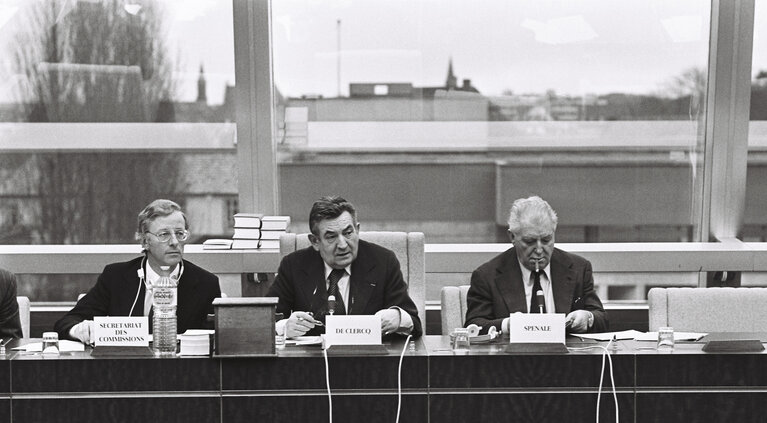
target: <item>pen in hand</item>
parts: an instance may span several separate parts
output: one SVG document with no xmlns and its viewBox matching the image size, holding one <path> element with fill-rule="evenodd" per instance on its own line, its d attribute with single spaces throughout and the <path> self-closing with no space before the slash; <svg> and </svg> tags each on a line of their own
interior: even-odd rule
<svg viewBox="0 0 767 423">
<path fill-rule="evenodd" d="M 324 324 L 320 321 L 314 318 L 313 313 L 314 312 L 308 312 L 307 314 L 311 316 L 314 321 L 315 326 L 324 326 Z"/>
</svg>

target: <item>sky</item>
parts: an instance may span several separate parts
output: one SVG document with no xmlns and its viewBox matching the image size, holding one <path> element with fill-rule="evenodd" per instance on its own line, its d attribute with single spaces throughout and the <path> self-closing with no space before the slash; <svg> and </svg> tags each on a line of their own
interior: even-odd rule
<svg viewBox="0 0 767 423">
<path fill-rule="evenodd" d="M 282 94 L 287 96 L 320 95 L 330 97 L 347 94 L 351 82 L 404 82 L 419 86 L 444 86 L 450 59 L 459 82 L 467 78 L 483 95 L 496 96 L 506 92 L 539 94 L 553 89 L 558 94 L 575 96 L 616 92 L 646 94 L 662 93 L 674 77 L 693 67 L 706 68 L 710 0 L 273 0 L 272 7 L 274 81 Z M 161 0 L 167 10 L 167 39 L 178 60 L 176 75 L 182 100 L 194 100 L 200 64 L 205 68 L 209 103 L 223 103 L 224 85 L 234 83 L 234 56 L 231 0 Z M 754 71 L 767 68 L 767 34 L 762 35 L 759 22 L 767 22 L 766 2 L 757 2 L 754 50 Z M 0 37 L 5 23 L 13 19 L 13 11 L 23 0 L 0 0 Z"/>
<path fill-rule="evenodd" d="M 454 71 L 459 79 L 469 78 L 484 95 L 499 95 L 507 89 L 517 93 L 540 93 L 549 90 L 572 95 L 614 92 L 647 93 L 660 88 L 665 81 L 691 67 L 704 67 L 707 57 L 709 1 L 625 0 L 546 1 L 536 0 L 439 0 L 337 1 L 281 0 L 273 3 L 273 17 L 275 79 L 283 92 L 292 95 L 314 92 L 325 95 L 337 94 L 337 20 L 341 19 L 341 89 L 345 93 L 349 82 L 411 82 L 416 85 L 441 85 L 445 81 L 448 60 L 452 58 Z"/>
<path fill-rule="evenodd" d="M 279 0 L 272 3 L 274 81 L 281 93 L 288 96 L 319 95 L 330 97 L 348 94 L 348 84 L 355 82 L 404 82 L 419 86 L 444 86 L 450 59 L 459 84 L 466 78 L 484 95 L 542 93 L 551 90 L 563 95 L 603 94 L 613 92 L 648 94 L 662 91 L 673 77 L 692 67 L 706 67 L 710 3 L 705 0 L 582 0 Z M 204 62 L 210 103 L 223 102 L 223 86 L 234 81 L 234 61 L 231 18 L 231 1 L 201 0 L 165 1 L 173 23 L 168 27 L 169 38 L 179 53 L 183 70 L 177 75 L 187 100 L 195 95 L 198 66 Z"/>
</svg>

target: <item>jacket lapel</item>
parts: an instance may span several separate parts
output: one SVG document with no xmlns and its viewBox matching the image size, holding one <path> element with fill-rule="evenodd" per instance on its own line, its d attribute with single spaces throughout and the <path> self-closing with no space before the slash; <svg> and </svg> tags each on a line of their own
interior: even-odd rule
<svg viewBox="0 0 767 423">
<path fill-rule="evenodd" d="M 140 258 L 133 263 L 131 263 L 131 270 L 121 276 L 124 280 L 123 284 L 125 295 L 124 297 L 128 299 L 129 303 L 126 304 L 127 308 L 125 312 L 126 317 L 130 313 L 130 309 L 133 304 L 133 299 L 137 300 L 133 309 L 132 316 L 143 316 L 144 310 L 145 285 L 142 279 L 138 278 L 138 272 L 144 259 Z M 137 288 L 138 290 L 138 299 L 137 296 Z"/>
<path fill-rule="evenodd" d="M 177 300 L 179 304 L 183 303 L 187 303 L 197 295 L 197 291 L 196 288 L 200 281 L 194 276 L 195 272 L 186 260 L 183 261 L 184 266 L 184 270 L 178 282 L 178 291 L 177 289 L 178 296 Z"/>
<path fill-rule="evenodd" d="M 572 262 L 556 248 L 553 253 L 550 266 L 551 270 L 551 280 L 554 297 L 555 309 L 557 313 L 568 313 L 570 310 L 573 298 L 572 299 L 573 286 L 575 282 L 574 275 L 572 268 Z"/>
<path fill-rule="evenodd" d="M 347 304 L 347 314 L 364 314 L 368 303 L 377 284 L 377 281 L 372 276 L 375 266 L 375 262 L 368 259 L 369 255 L 364 241 L 360 240 L 358 253 L 357 257 L 352 264 L 349 291 L 350 304 Z"/>
<path fill-rule="evenodd" d="M 515 249 L 511 248 L 505 256 L 504 262 L 496 270 L 495 284 L 503 299 L 509 313 L 520 311 L 527 312 L 527 306 L 525 303 L 525 293 L 521 270 L 516 254 Z"/>
<path fill-rule="evenodd" d="M 325 271 L 323 261 L 319 253 L 311 247 L 307 247 L 311 249 L 310 255 L 310 259 L 307 266 L 300 267 L 305 274 L 305 279 L 306 283 L 300 284 L 300 292 L 296 294 L 303 298 L 302 302 L 308 305 L 314 312 L 318 312 L 325 304 L 316 304 L 315 298 L 326 298 L 326 286 L 324 274 Z"/>
</svg>

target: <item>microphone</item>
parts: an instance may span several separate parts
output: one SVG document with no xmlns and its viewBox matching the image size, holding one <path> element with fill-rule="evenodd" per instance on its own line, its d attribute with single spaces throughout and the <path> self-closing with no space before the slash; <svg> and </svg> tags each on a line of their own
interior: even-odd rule
<svg viewBox="0 0 767 423">
<path fill-rule="evenodd" d="M 536 302 L 538 307 L 541 314 L 544 313 L 544 305 L 545 303 L 544 294 L 542 290 L 538 290 L 536 293 Z"/>
<path fill-rule="evenodd" d="M 328 298 L 328 311 L 330 315 L 333 315 L 335 311 L 336 301 L 336 299 L 334 295 L 329 295 Z"/>
<path fill-rule="evenodd" d="M 539 309 L 539 311 L 542 315 L 544 312 L 545 302 L 543 290 L 539 289 L 536 293 L 536 303 Z M 539 281 L 540 273 L 539 261 L 536 259 L 535 266 L 535 273 L 536 271 L 535 277 L 536 285 L 540 286 L 538 282 Z"/>
</svg>

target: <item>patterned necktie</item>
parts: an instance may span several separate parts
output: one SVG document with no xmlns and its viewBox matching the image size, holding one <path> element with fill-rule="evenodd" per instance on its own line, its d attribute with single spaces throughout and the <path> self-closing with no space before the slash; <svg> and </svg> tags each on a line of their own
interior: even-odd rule
<svg viewBox="0 0 767 423">
<path fill-rule="evenodd" d="M 540 311 L 537 300 L 536 301 L 538 291 L 543 291 L 540 282 L 540 275 L 543 271 L 539 272 L 531 271 L 531 279 L 533 282 L 533 286 L 530 304 L 529 313 L 540 313 Z M 544 300 L 543 313 L 546 313 L 545 304 Z"/>
<path fill-rule="evenodd" d="M 328 294 L 335 296 L 335 315 L 346 315 L 346 310 L 343 298 L 338 289 L 338 282 L 346 273 L 345 269 L 333 269 L 330 274 L 328 279 L 329 283 Z"/>
</svg>

